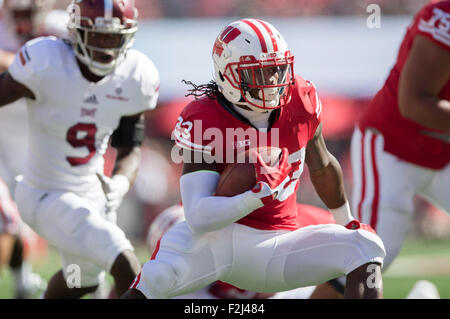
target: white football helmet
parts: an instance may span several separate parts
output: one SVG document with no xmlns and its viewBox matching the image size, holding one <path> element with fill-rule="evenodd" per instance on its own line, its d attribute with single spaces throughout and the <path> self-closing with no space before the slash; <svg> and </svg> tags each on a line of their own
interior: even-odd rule
<svg viewBox="0 0 450 319">
<path fill-rule="evenodd" d="M 138 28 L 138 24 L 137 20 L 138 12 L 134 4 L 134 0 L 73 0 L 67 9 L 70 15 L 70 20 L 68 26 L 69 33 L 75 54 L 80 61 L 88 67 L 91 72 L 98 76 L 105 76 L 111 73 L 124 59 L 128 50 L 132 46 L 134 39 L 134 35 Z M 91 43 L 95 41 L 103 45 Z M 109 57 L 107 60 L 103 57 Z"/>
<path fill-rule="evenodd" d="M 256 19 L 244 19 L 231 23 L 222 30 L 215 42 L 212 54 L 214 66 L 214 79 L 218 86 L 219 90 L 232 104 L 245 105 L 251 109 L 255 107 L 266 110 L 279 108 L 284 106 L 290 101 L 294 79 L 294 57 L 288 49 L 288 45 L 279 32 L 269 23 Z"/>
</svg>

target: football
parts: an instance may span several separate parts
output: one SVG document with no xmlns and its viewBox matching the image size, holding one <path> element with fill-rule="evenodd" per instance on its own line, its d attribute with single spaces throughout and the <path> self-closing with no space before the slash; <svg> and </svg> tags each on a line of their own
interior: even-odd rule
<svg viewBox="0 0 450 319">
<path fill-rule="evenodd" d="M 269 166 L 277 166 L 281 153 L 281 148 L 266 146 L 266 147 L 262 147 L 250 149 L 238 155 L 236 163 L 229 164 L 225 169 L 221 175 L 216 190 L 216 196 L 222 196 L 231 197 L 240 194 L 253 188 L 256 183 L 256 175 L 254 163 L 257 160 L 250 155 L 256 150 L 260 155 L 263 161 Z"/>
</svg>

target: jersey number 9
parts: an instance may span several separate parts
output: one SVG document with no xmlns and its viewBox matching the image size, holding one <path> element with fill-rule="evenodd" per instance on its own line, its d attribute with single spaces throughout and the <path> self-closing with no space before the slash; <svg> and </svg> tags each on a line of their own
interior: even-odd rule
<svg viewBox="0 0 450 319">
<path fill-rule="evenodd" d="M 68 130 L 66 138 L 70 145 L 75 148 L 86 147 L 90 153 L 85 157 L 66 157 L 67 161 L 73 166 L 82 165 L 88 163 L 90 159 L 94 156 L 96 151 L 95 144 L 95 135 L 97 131 L 97 126 L 93 123 L 77 123 Z M 82 138 L 79 137 L 79 132 L 84 133 Z"/>
</svg>

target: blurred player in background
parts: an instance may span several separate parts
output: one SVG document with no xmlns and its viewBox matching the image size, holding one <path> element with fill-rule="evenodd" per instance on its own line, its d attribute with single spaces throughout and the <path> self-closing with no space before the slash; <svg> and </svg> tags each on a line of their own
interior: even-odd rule
<svg viewBox="0 0 450 319">
<path fill-rule="evenodd" d="M 8 263 L 11 268 L 14 280 L 15 298 L 25 298 L 32 297 L 37 291 L 45 289 L 46 285 L 45 281 L 36 274 L 32 274 L 29 250 L 24 247 L 28 247 L 38 237 L 21 220 L 17 212 L 16 204 L 12 200 L 9 194 L 8 187 L 14 187 L 14 177 L 21 172 L 24 167 L 24 161 L 20 155 L 26 145 L 26 127 L 24 123 L 26 118 L 26 111 L 23 103 L 19 102 L 13 109 L 3 113 L 0 121 L 0 125 L 9 135 L 0 137 L 0 175 L 6 183 L 1 182 L 0 210 L 2 210 L 2 217 L 0 228 L 2 235 L 2 242 L 3 256 L 10 256 Z M 51 11 L 55 0 L 4 0 L 0 5 L 0 73 L 5 72 L 13 60 L 16 52 L 25 42 L 40 35 L 51 34 L 62 37 L 66 35 L 68 15 L 60 11 Z"/>
<path fill-rule="evenodd" d="M 104 279 L 105 270 L 112 274 L 118 294 L 126 290 L 141 268 L 132 246 L 122 230 L 116 224 L 116 211 L 134 181 L 139 165 L 140 149 L 144 136 L 144 112 L 156 108 L 159 85 L 159 74 L 151 60 L 143 54 L 131 48 L 137 27 L 137 10 L 132 1 L 104 0 L 76 0 L 70 6 L 71 18 L 69 25 L 70 42 L 53 37 L 42 37 L 26 43 L 17 53 L 13 63 L 0 77 L 0 105 L 5 105 L 22 98 L 26 99 L 29 115 L 29 146 L 27 152 L 27 164 L 23 179 L 16 187 L 15 197 L 22 219 L 40 235 L 58 248 L 62 259 L 62 270 L 53 276 L 44 295 L 45 298 L 77 298 L 94 291 Z M 104 175 L 104 154 L 111 136 L 117 152 L 117 161 L 111 178 Z"/>
<path fill-rule="evenodd" d="M 444 1 L 431 1 L 419 11 L 408 28 L 398 53 L 397 60 L 384 85 L 364 111 L 355 130 L 352 138 L 351 151 L 354 180 L 352 211 L 359 220 L 372 226 L 383 241 L 387 253 L 383 270 L 387 269 L 399 253 L 413 216 L 413 199 L 415 195 L 421 196 L 448 213 L 450 209 L 450 144 L 450 0 Z M 433 288 L 428 285 L 423 285 L 422 296 L 430 295 L 437 296 Z M 329 287 L 319 296 L 337 297 L 336 293 Z M 342 278 L 338 281 L 342 283 L 346 280 Z"/>
<path fill-rule="evenodd" d="M 3 5 L 0 5 L 1 10 L 0 15 L 0 72 L 5 72 L 13 60 L 16 52 L 20 47 L 28 41 L 39 36 L 52 35 L 63 38 L 67 36 L 67 25 L 68 15 L 65 11 L 57 10 L 51 10 L 56 0 L 3 0 Z"/>
<path fill-rule="evenodd" d="M 324 282 L 339 274 L 348 275 L 346 298 L 379 298 L 382 294 L 380 271 L 384 254 L 383 243 L 369 228 L 355 220 L 351 215 L 344 188 L 341 169 L 337 161 L 327 150 L 321 132 L 321 106 L 314 85 L 293 74 L 294 59 L 280 33 L 269 23 L 254 19 L 243 19 L 226 26 L 215 42 L 212 55 L 215 72 L 214 83 L 194 87 L 191 93 L 201 98 L 188 104 L 181 114 L 174 132 L 176 143 L 183 148 L 187 156 L 180 181 L 182 199 L 186 220 L 174 226 L 163 236 L 154 259 L 144 264 L 143 269 L 123 298 L 169 298 L 194 291 L 220 280 L 247 290 L 268 293 L 291 290 Z M 221 131 L 222 137 L 229 128 L 246 130 L 279 137 L 267 138 L 267 145 L 283 148 L 278 167 L 268 168 L 257 154 L 255 166 L 256 184 L 253 189 L 232 197 L 214 196 L 220 175 L 228 164 L 235 163 L 237 154 L 249 147 L 266 146 L 259 140 L 226 141 L 215 135 L 214 154 L 208 138 L 203 138 L 205 130 Z M 301 213 L 296 202 L 296 193 L 304 163 L 308 165 L 311 178 L 318 194 L 331 210 L 338 225 L 334 224 L 300 227 L 296 216 Z M 377 284 L 367 285 L 368 276 L 374 273 L 378 280 Z"/>
<path fill-rule="evenodd" d="M 38 292 L 42 291 L 46 288 L 47 284 L 39 275 L 32 272 L 32 266 L 27 257 L 29 257 L 29 252 L 26 246 L 27 240 L 26 236 L 27 226 L 21 220 L 16 204 L 11 197 L 8 186 L 0 178 L 0 278 L 4 268 L 9 266 L 13 277 L 14 285 L 14 298 L 21 299 L 34 297 Z"/>
</svg>

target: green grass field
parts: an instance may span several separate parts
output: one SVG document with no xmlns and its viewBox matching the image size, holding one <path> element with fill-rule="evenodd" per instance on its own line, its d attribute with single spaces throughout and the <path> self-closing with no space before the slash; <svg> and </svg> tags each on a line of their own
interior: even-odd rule
<svg viewBox="0 0 450 319">
<path fill-rule="evenodd" d="M 416 281 L 423 279 L 433 282 L 438 288 L 441 298 L 450 299 L 450 241 L 413 240 L 409 239 L 405 243 L 399 256 L 389 269 L 385 272 L 383 277 L 384 283 L 384 297 L 388 299 L 401 299 L 405 297 Z M 34 270 L 47 280 L 60 268 L 60 260 L 55 250 L 50 247 L 48 253 L 48 259 L 41 261 L 36 261 L 34 265 Z M 7 268 L 3 273 L 0 279 L 0 299 L 8 299 L 13 297 L 12 288 L 12 276 Z M 139 259 L 144 263 L 149 257 L 145 247 L 141 245 L 135 245 Z M 110 282 L 112 277 L 107 277 Z"/>
</svg>

